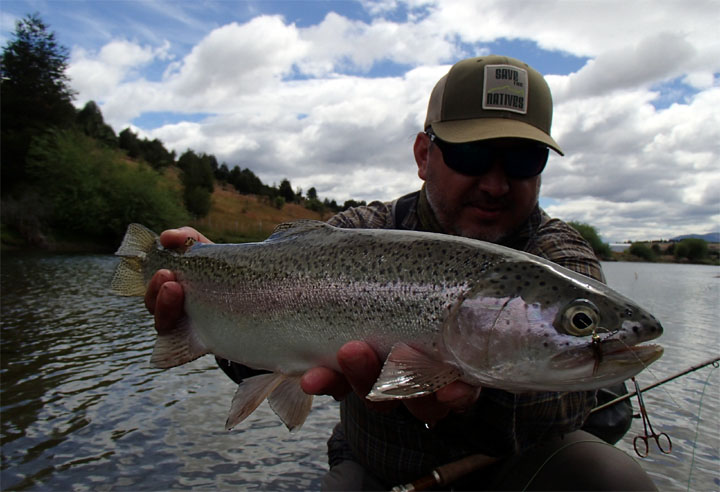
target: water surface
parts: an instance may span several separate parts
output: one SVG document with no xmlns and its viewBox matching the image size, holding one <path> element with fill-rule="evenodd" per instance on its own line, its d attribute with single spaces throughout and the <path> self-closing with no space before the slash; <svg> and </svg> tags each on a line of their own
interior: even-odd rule
<svg viewBox="0 0 720 492">
<path fill-rule="evenodd" d="M 106 289 L 117 259 L 109 256 L 14 256 L 3 257 L 2 270 L 1 449 L 0 475 L 3 490 L 149 490 L 226 489 L 295 490 L 318 489 L 326 464 L 326 441 L 337 416 L 337 404 L 329 398 L 319 398 L 302 430 L 290 434 L 265 404 L 233 432 L 226 432 L 223 427 L 235 385 L 218 370 L 211 356 L 167 371 L 151 368 L 149 359 L 154 339 L 153 323 L 139 299 L 112 296 Z M 718 354 L 720 336 L 717 330 L 720 300 L 720 268 L 699 266 L 615 263 L 604 265 L 610 284 L 651 310 L 667 328 L 662 341 L 667 354 L 638 378 L 643 386 Z M 662 490 L 718 490 L 720 377 L 706 368 L 645 394 L 654 428 L 667 432 L 673 439 L 673 453 L 667 456 L 652 448 L 650 457 L 640 461 Z M 638 420 L 619 446 L 632 454 L 631 438 L 643 429 Z"/>
</svg>

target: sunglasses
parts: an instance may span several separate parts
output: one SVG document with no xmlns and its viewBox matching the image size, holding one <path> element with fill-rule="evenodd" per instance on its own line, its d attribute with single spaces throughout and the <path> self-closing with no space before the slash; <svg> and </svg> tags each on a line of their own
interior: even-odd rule
<svg viewBox="0 0 720 492">
<path fill-rule="evenodd" d="M 465 143 L 449 143 L 442 140 L 430 131 L 426 132 L 430 139 L 441 151 L 445 164 L 458 173 L 470 176 L 481 176 L 490 170 L 498 158 L 502 161 L 506 176 L 513 179 L 527 179 L 539 175 L 546 165 L 549 154 L 549 148 L 540 144 L 525 144 L 521 146 L 508 148 L 499 148 L 482 141 Z"/>
</svg>

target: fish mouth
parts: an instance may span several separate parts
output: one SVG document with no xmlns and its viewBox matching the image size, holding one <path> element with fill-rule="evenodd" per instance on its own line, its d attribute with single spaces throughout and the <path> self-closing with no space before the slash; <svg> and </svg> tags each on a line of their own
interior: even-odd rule
<svg viewBox="0 0 720 492">
<path fill-rule="evenodd" d="M 646 344 L 630 346 L 618 340 L 605 340 L 595 347 L 591 344 L 564 351 L 551 358 L 551 367 L 558 370 L 567 369 L 574 369 L 586 365 L 593 365 L 596 369 L 610 366 L 628 368 L 636 367 L 642 369 L 660 358 L 664 351 L 662 346 L 655 344 Z"/>
</svg>

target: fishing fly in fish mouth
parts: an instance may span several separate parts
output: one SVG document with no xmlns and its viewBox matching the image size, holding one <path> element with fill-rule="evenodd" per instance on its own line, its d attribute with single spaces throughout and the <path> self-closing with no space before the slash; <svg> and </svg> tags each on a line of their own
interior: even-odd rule
<svg viewBox="0 0 720 492">
<path fill-rule="evenodd" d="M 336 369 L 335 353 L 347 340 L 366 340 L 386 359 L 381 374 L 367 399 L 380 401 L 422 396 L 455 381 L 516 392 L 590 390 L 620 382 L 638 373 L 663 353 L 658 345 L 638 345 L 661 335 L 661 325 L 647 312 L 607 286 L 529 254 L 472 239 L 411 231 L 340 229 L 313 220 L 283 224 L 265 242 L 236 245 L 193 245 L 182 255 L 162 248 L 153 232 L 132 224 L 117 254 L 123 257 L 112 283 L 115 293 L 142 296 L 148 280 L 159 267 L 173 270 L 184 287 L 186 317 L 181 331 L 158 338 L 151 361 L 158 367 L 174 367 L 209 353 L 269 372 L 240 385 L 233 402 L 228 428 L 245 419 L 266 398 L 289 428 L 299 427 L 309 411 L 312 397 L 299 390 L 299 377 L 309 368 L 321 365 Z M 434 268 L 416 267 L 418 257 L 430 260 Z"/>
</svg>

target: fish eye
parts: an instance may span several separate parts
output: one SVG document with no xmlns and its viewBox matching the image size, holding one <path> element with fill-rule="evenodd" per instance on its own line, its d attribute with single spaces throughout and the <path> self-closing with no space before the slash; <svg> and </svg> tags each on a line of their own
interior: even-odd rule
<svg viewBox="0 0 720 492">
<path fill-rule="evenodd" d="M 562 316 L 562 327 L 568 334 L 581 337 L 590 335 L 597 330 L 599 322 L 599 309 L 591 302 L 584 299 L 578 299 L 569 304 L 565 309 Z"/>
</svg>

